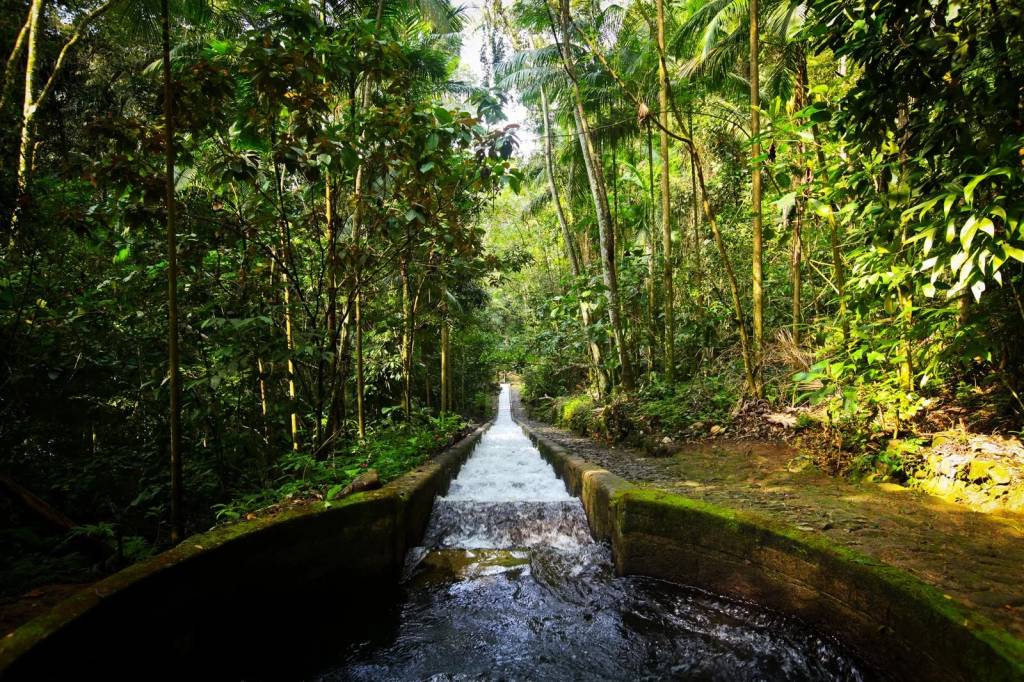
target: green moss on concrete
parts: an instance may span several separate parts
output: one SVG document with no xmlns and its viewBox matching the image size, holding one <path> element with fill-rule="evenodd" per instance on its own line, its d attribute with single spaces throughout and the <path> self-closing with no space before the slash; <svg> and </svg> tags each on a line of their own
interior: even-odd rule
<svg viewBox="0 0 1024 682">
<path fill-rule="evenodd" d="M 720 592 L 729 580 L 754 581 L 776 597 L 776 607 L 799 616 L 827 614 L 816 621 L 820 626 L 861 630 L 859 640 L 872 648 L 865 653 L 881 667 L 900 668 L 907 674 L 931 674 L 937 679 L 1024 680 L 1024 643 L 977 613 L 970 612 L 934 588 L 903 571 L 830 540 L 826 535 L 808 533 L 760 515 L 654 489 L 641 488 L 582 459 L 523 425 L 526 432 L 574 493 L 581 496 L 596 534 L 612 539 L 618 566 L 627 566 L 630 573 L 644 573 L 687 582 L 686 571 L 705 563 L 704 576 L 725 581 L 718 584 Z M 820 594 L 807 613 L 796 603 L 778 603 L 781 598 L 802 591 Z M 887 624 L 891 621 L 903 631 L 897 632 Z M 839 590 L 834 596 L 819 591 Z M 701 586 L 715 590 L 715 583 Z"/>
<path fill-rule="evenodd" d="M 951 678 L 998 680 L 1024 679 L 1024 642 L 996 626 L 982 615 L 968 611 L 931 586 L 896 568 L 833 542 L 824 536 L 801 531 L 756 514 L 730 509 L 703 501 L 654 490 L 631 489 L 613 496 L 619 536 L 637 533 L 668 539 L 679 552 L 695 545 L 718 548 L 757 567 L 757 552 L 766 548 L 799 557 L 825 572 L 827 579 L 890 601 L 894 616 L 909 624 L 916 620 L 927 640 L 913 642 L 923 654 L 931 647 L 947 647 L 954 644 L 950 638 L 955 636 L 961 641 L 954 654 L 961 663 L 956 671 L 950 670 Z M 965 636 L 975 639 L 973 646 Z M 800 581 L 805 576 L 790 576 Z"/>
</svg>

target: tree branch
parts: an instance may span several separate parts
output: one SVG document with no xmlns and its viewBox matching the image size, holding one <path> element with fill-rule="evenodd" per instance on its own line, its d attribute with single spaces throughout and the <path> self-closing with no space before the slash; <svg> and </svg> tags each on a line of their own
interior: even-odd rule
<svg viewBox="0 0 1024 682">
<path fill-rule="evenodd" d="M 49 77 L 42 90 L 32 103 L 33 108 L 38 108 L 49 94 L 56 80 L 72 47 L 76 44 L 90 24 L 105 13 L 112 7 L 116 0 L 107 0 L 91 12 L 81 21 L 75 31 L 62 48 Z"/>
</svg>

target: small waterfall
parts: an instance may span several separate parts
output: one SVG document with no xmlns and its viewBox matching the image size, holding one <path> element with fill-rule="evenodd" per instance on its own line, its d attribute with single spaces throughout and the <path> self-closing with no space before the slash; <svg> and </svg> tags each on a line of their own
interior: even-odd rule
<svg viewBox="0 0 1024 682">
<path fill-rule="evenodd" d="M 485 434 L 451 486 L 447 495 L 436 499 L 429 527 L 424 542 L 425 548 L 452 549 L 521 549 L 541 546 L 569 550 L 593 544 L 584 510 L 579 500 L 569 495 L 563 483 L 511 417 L 510 388 L 505 383 L 500 391 L 498 419 Z"/>
</svg>

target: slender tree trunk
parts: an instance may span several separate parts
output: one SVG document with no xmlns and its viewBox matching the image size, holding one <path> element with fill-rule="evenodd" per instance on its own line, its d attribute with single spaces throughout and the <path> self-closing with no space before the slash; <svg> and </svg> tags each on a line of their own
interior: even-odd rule
<svg viewBox="0 0 1024 682">
<path fill-rule="evenodd" d="M 735 324 L 740 338 L 747 390 L 753 395 L 757 395 L 758 386 L 754 371 L 754 360 L 751 341 L 747 332 L 739 287 L 731 259 L 725 245 L 709 200 L 701 164 L 694 158 L 697 173 L 697 177 L 701 191 L 703 211 L 710 228 L 727 274 L 734 311 L 736 318 Z M 690 149 L 692 155 L 696 156 L 696 149 L 691 144 Z"/>
<path fill-rule="evenodd" d="M 293 331 L 290 290 L 292 285 L 292 278 L 289 265 L 293 262 L 291 256 L 291 247 L 288 220 L 284 199 L 284 181 L 280 167 L 274 159 L 273 166 L 279 213 L 279 238 L 280 258 L 283 265 L 281 269 L 281 279 L 283 299 L 283 316 L 285 327 L 285 336 L 287 353 L 288 393 L 290 404 L 290 429 L 293 451 L 297 452 L 300 448 L 299 430 L 297 408 L 296 369 L 294 359 L 295 345 Z M 270 138 L 275 141 L 273 129 Z"/>
<path fill-rule="evenodd" d="M 403 325 L 401 340 L 401 359 L 403 375 L 403 382 L 402 405 L 406 419 L 411 418 L 413 341 L 413 306 L 407 257 L 402 256 L 399 265 L 401 284 L 402 315 Z"/>
<path fill-rule="evenodd" d="M 450 360 L 449 337 L 450 331 L 446 313 L 441 320 L 440 328 L 440 412 L 444 414 L 452 410 L 449 396 L 451 388 L 450 381 Z"/>
<path fill-rule="evenodd" d="M 363 321 L 362 308 L 363 294 L 362 265 L 356 267 L 356 296 L 354 313 L 356 369 L 356 399 L 358 439 L 364 441 L 366 432 L 364 359 L 363 354 Z M 357 168 L 354 186 L 353 239 L 356 253 L 359 253 L 361 233 L 362 205 L 362 192 L 364 180 L 364 168 L 361 163 Z M 375 17 L 375 32 L 379 33 L 382 21 L 384 0 L 378 0 Z M 363 86 L 360 105 L 365 108 L 369 93 L 369 83 L 365 82 Z M 360 140 L 365 137 L 361 133 Z"/>
<path fill-rule="evenodd" d="M 634 379 L 622 324 L 614 254 L 613 230 L 607 193 L 600 162 L 595 150 L 583 103 L 583 98 L 576 76 L 575 68 L 566 45 L 560 47 L 563 64 L 570 79 L 575 105 L 573 111 L 578 137 L 586 168 L 595 209 L 601 243 L 601 261 L 610 321 L 620 365 L 620 383 L 625 390 L 633 390 Z M 569 0 L 561 0 L 562 27 L 563 41 L 568 41 L 570 30 Z"/>
<path fill-rule="evenodd" d="M 333 191 L 331 175 L 328 171 L 325 175 L 325 217 L 327 236 L 327 336 L 331 351 L 331 368 L 329 385 L 331 393 L 325 442 L 330 441 L 335 435 L 339 426 L 339 394 L 344 388 L 343 384 L 338 378 L 340 355 L 338 346 L 339 332 L 337 314 L 338 280 L 337 233 L 336 229 Z"/>
<path fill-rule="evenodd" d="M 171 492 L 171 542 L 176 544 L 184 538 L 184 524 L 181 435 L 180 373 L 178 326 L 176 221 L 174 124 L 174 101 L 170 55 L 170 16 L 168 0 L 161 0 L 162 56 L 165 132 L 165 174 L 166 232 L 168 267 L 168 357 L 170 404 L 170 446 Z M 34 52 L 30 39 L 30 56 Z M 26 89 L 27 97 L 31 89 L 30 84 Z"/>
<path fill-rule="evenodd" d="M 553 151 L 551 137 L 549 110 L 545 89 L 541 87 L 540 92 L 544 132 L 545 168 L 549 189 L 562 234 L 573 277 L 578 279 L 582 273 L 570 227 L 563 208 L 554 175 Z M 608 390 L 608 378 L 603 366 L 600 346 L 589 338 L 591 321 L 590 312 L 582 300 L 580 306 L 580 315 L 584 333 L 588 338 L 587 342 L 593 367 L 597 379 L 599 394 L 604 395 Z"/>
<path fill-rule="evenodd" d="M 691 132 L 687 135 L 669 133 L 687 146 L 696 170 L 696 176 L 702 199 L 701 203 L 705 217 L 711 229 L 728 277 L 736 320 L 737 331 L 739 335 L 748 392 L 757 395 L 757 384 L 755 380 L 753 355 L 750 338 L 746 328 L 742 304 L 738 285 L 730 256 L 724 244 L 709 197 L 703 172 L 703 168 Z M 593 53 L 620 87 L 639 107 L 643 104 L 639 97 L 629 89 L 608 62 L 596 44 L 584 37 Z M 677 107 L 673 104 L 672 111 L 678 127 L 685 132 L 687 128 L 684 123 Z M 671 86 L 669 86 L 669 100 L 671 104 Z"/>
<path fill-rule="evenodd" d="M 30 31 L 33 13 L 30 6 L 30 12 L 18 33 L 11 51 L 6 61 L 2 86 L 0 86 L 0 112 L 6 108 L 7 100 L 14 87 L 15 80 L 14 76 L 15 72 L 15 68 L 20 58 Z"/>
<path fill-rule="evenodd" d="M 751 192 L 753 219 L 752 256 L 753 355 L 755 384 L 754 389 L 756 397 L 763 397 L 763 387 L 761 381 L 761 370 L 764 340 L 763 317 L 764 306 L 763 299 L 762 240 L 762 170 L 760 137 L 759 68 L 759 31 L 758 0 L 749 0 L 750 84 L 751 129 L 752 143 L 752 188 Z"/>
<path fill-rule="evenodd" d="M 794 214 L 792 223 L 791 244 L 791 257 L 790 262 L 792 285 L 791 310 L 791 335 L 794 343 L 798 345 L 801 341 L 801 319 L 802 305 L 801 298 L 802 276 L 801 270 L 802 260 L 802 225 L 805 211 L 802 202 L 797 202 L 794 207 Z"/>
<path fill-rule="evenodd" d="M 657 243 L 655 235 L 655 196 L 652 134 L 651 125 L 647 125 L 647 150 L 649 182 L 649 203 L 648 222 L 646 234 L 647 266 L 648 270 L 646 284 L 648 298 L 647 313 L 649 333 L 648 361 L 648 380 L 654 370 L 659 334 L 656 322 L 656 311 L 657 307 L 656 290 Z"/>
<path fill-rule="evenodd" d="M 692 206 L 693 240 L 693 262 L 695 287 L 699 298 L 696 307 L 698 318 L 703 317 L 704 311 L 702 272 L 700 221 L 700 213 L 696 175 L 696 170 L 693 155 L 689 156 L 691 175 Z M 693 135 L 693 127 L 692 108 L 688 112 L 688 129 Z"/>
<path fill-rule="evenodd" d="M 663 292 L 665 327 L 664 352 L 665 361 L 664 374 L 666 382 L 671 385 L 674 381 L 675 360 L 674 353 L 674 295 L 670 190 L 669 143 L 667 131 L 668 127 L 668 110 L 667 71 L 665 43 L 665 15 L 664 0 L 657 0 L 657 42 L 659 54 L 659 105 L 661 172 L 660 183 L 663 278 Z"/>
<path fill-rule="evenodd" d="M 270 432 L 268 416 L 268 404 L 266 388 L 266 377 L 264 365 L 261 357 L 257 355 L 257 366 L 258 388 L 261 412 L 261 417 L 263 421 L 265 439 L 269 445 Z"/>
<path fill-rule="evenodd" d="M 365 410 L 364 401 L 365 389 L 362 320 L 362 293 L 360 289 L 357 293 L 354 309 L 356 370 L 356 396 L 357 418 L 357 433 L 360 441 L 365 440 Z"/>
<path fill-rule="evenodd" d="M 32 0 L 29 12 L 29 24 L 27 42 L 27 49 L 18 162 L 17 181 L 18 193 L 23 196 L 26 192 L 32 164 L 32 146 L 34 119 L 38 106 L 35 90 L 35 78 L 37 67 L 37 55 L 41 28 L 40 17 L 44 0 Z"/>
<path fill-rule="evenodd" d="M 290 429 L 293 451 L 299 451 L 300 445 L 297 405 L 296 370 L 294 359 L 295 348 L 290 301 L 290 294 L 291 282 L 287 269 L 282 268 L 281 280 L 283 296 L 283 310 L 285 329 L 286 346 L 288 354 L 287 366 L 288 378 L 288 395 L 291 406 L 290 413 Z M 279 228 L 282 258 L 287 262 L 290 251 L 287 234 L 283 222 Z"/>
<path fill-rule="evenodd" d="M 809 179 L 805 167 L 805 147 L 803 142 L 797 142 L 797 165 L 799 170 L 794 180 L 796 192 L 791 238 L 791 276 L 792 288 L 791 311 L 791 334 L 795 345 L 801 342 L 802 281 L 802 231 L 807 200 L 805 188 Z M 807 80 L 806 59 L 801 48 L 798 57 L 797 76 L 794 97 L 794 107 L 797 112 L 803 110 L 806 105 Z"/>
</svg>

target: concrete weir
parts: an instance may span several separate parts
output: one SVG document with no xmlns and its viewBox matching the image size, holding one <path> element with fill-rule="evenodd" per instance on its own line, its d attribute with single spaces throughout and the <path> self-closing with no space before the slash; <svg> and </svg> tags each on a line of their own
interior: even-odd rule
<svg viewBox="0 0 1024 682">
<path fill-rule="evenodd" d="M 932 587 L 899 570 L 803 532 L 781 526 L 759 515 L 731 510 L 677 495 L 641 488 L 570 453 L 566 449 L 520 424 L 565 482 L 570 492 L 582 499 L 593 534 L 611 542 L 616 570 L 621 575 L 642 575 L 664 579 L 755 602 L 800 619 L 841 639 L 881 676 L 901 680 L 1024 681 L 1024 644 L 977 614 L 967 612 Z"/>
<path fill-rule="evenodd" d="M 364 635 L 369 612 L 389 608 L 400 577 L 406 551 L 424 536 L 435 496 L 444 493 L 488 425 L 480 427 L 428 463 L 380 489 L 349 496 L 327 507 L 317 505 L 227 526 L 188 538 L 175 548 L 126 569 L 87 588 L 0 640 L 0 679 L 61 679 L 69 676 L 101 679 L 142 678 L 204 679 L 212 677 L 273 678 L 278 671 L 293 677 L 304 665 L 286 653 L 294 644 L 314 662 L 318 651 L 334 652 L 341 638 Z"/>
</svg>

